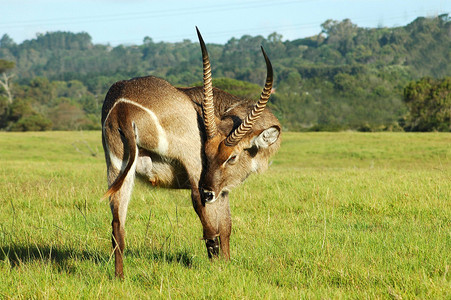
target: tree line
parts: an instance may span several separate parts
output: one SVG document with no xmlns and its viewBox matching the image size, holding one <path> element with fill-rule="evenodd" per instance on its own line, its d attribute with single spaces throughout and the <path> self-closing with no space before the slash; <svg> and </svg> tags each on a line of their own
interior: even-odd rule
<svg viewBox="0 0 451 300">
<path fill-rule="evenodd" d="M 247 35 L 231 39 L 224 45 L 208 44 L 216 86 L 243 97 L 258 98 L 265 76 L 266 69 L 260 50 L 262 45 L 270 57 L 275 71 L 275 88 L 269 104 L 286 130 L 343 130 L 347 129 L 367 131 L 389 130 L 450 131 L 450 106 L 451 42 L 451 18 L 446 14 L 431 18 L 418 18 L 406 26 L 390 28 L 360 28 L 347 19 L 340 21 L 328 20 L 322 24 L 322 30 L 315 36 L 286 42 L 281 35 L 274 33 L 267 37 Z M 51 130 L 99 129 L 101 104 L 108 87 L 117 80 L 149 75 L 161 77 L 178 86 L 189 86 L 201 84 L 201 57 L 197 41 L 186 40 L 176 43 L 154 42 L 151 37 L 144 37 L 142 45 L 122 45 L 116 46 L 93 44 L 88 33 L 52 32 L 39 35 L 34 39 L 17 44 L 5 33 L 0 40 L 0 130 Z"/>
</svg>

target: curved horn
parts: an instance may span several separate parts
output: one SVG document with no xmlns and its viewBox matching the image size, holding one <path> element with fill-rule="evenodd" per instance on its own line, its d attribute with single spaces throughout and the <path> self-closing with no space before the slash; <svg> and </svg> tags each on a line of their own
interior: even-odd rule
<svg viewBox="0 0 451 300">
<path fill-rule="evenodd" d="M 264 50 L 262 46 L 261 49 L 265 60 L 267 68 L 267 74 L 266 79 L 265 86 L 262 92 L 259 100 L 256 104 L 251 112 L 240 125 L 231 135 L 229 135 L 225 141 L 225 145 L 231 147 L 236 145 L 252 127 L 256 121 L 260 116 L 265 108 L 271 93 L 272 88 L 273 84 L 273 71 L 271 63 Z"/>
<path fill-rule="evenodd" d="M 212 85 L 211 68 L 208 53 L 205 44 L 201 35 L 197 27 L 196 29 L 200 44 L 202 52 L 203 66 L 203 94 L 204 98 L 202 103 L 204 122 L 207 134 L 207 139 L 213 138 L 217 133 L 217 129 L 215 119 L 215 112 L 214 107 Z"/>
</svg>

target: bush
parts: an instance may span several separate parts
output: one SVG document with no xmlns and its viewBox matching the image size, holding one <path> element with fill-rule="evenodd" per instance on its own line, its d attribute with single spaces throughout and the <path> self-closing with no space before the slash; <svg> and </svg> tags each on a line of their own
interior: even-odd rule
<svg viewBox="0 0 451 300">
<path fill-rule="evenodd" d="M 407 87 L 404 90 L 404 101 L 409 108 L 410 112 L 404 129 L 411 131 L 451 131 L 451 76 L 440 80 L 429 78 L 424 78 L 418 81 L 409 83 Z"/>
<path fill-rule="evenodd" d="M 52 122 L 44 117 L 43 115 L 37 114 L 31 114 L 33 115 L 26 116 L 19 119 L 18 122 L 12 124 L 10 128 L 11 131 L 43 131 L 52 129 Z"/>
</svg>

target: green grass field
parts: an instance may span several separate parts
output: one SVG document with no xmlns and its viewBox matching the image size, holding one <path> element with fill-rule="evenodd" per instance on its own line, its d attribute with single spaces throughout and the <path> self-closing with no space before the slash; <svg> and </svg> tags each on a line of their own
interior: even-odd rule
<svg viewBox="0 0 451 300">
<path fill-rule="evenodd" d="M 189 191 L 153 189 L 137 181 L 129 210 L 126 228 L 125 281 L 114 279 L 110 231 L 111 216 L 107 200 L 99 200 L 106 189 L 106 172 L 99 132 L 45 132 L 41 133 L 0 133 L 0 298 L 221 298 L 225 299 L 296 298 L 338 298 L 451 299 L 451 133 L 284 133 L 282 146 L 270 169 L 262 175 L 252 176 L 231 194 L 233 230 L 231 241 L 231 262 L 209 261 L 205 250 L 200 222 L 191 206 Z"/>
</svg>

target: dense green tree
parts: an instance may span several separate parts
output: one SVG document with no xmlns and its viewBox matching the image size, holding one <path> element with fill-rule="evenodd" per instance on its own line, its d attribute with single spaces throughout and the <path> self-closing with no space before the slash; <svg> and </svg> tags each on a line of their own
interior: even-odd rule
<svg viewBox="0 0 451 300">
<path fill-rule="evenodd" d="M 358 27 L 354 24 L 348 19 L 346 19 L 340 22 L 332 20 L 328 20 L 321 25 L 323 31 L 327 37 L 325 41 L 326 44 L 331 46 L 340 52 L 343 57 L 350 51 L 355 47 L 355 43 L 354 39 L 358 33 Z"/>
<path fill-rule="evenodd" d="M 15 46 L 16 45 L 13 40 L 8 34 L 4 34 L 0 40 L 0 47 L 5 48 L 10 48 Z"/>
<path fill-rule="evenodd" d="M 15 63 L 14 62 L 1 59 L 0 60 L 0 74 L 4 73 L 14 68 L 15 67 Z"/>
<path fill-rule="evenodd" d="M 451 131 L 451 77 L 447 77 L 441 80 L 437 80 L 430 78 L 424 78 L 418 81 L 412 82 L 408 84 L 404 91 L 404 100 L 409 108 L 408 124 L 407 125 L 408 129 L 415 131 Z"/>
</svg>

